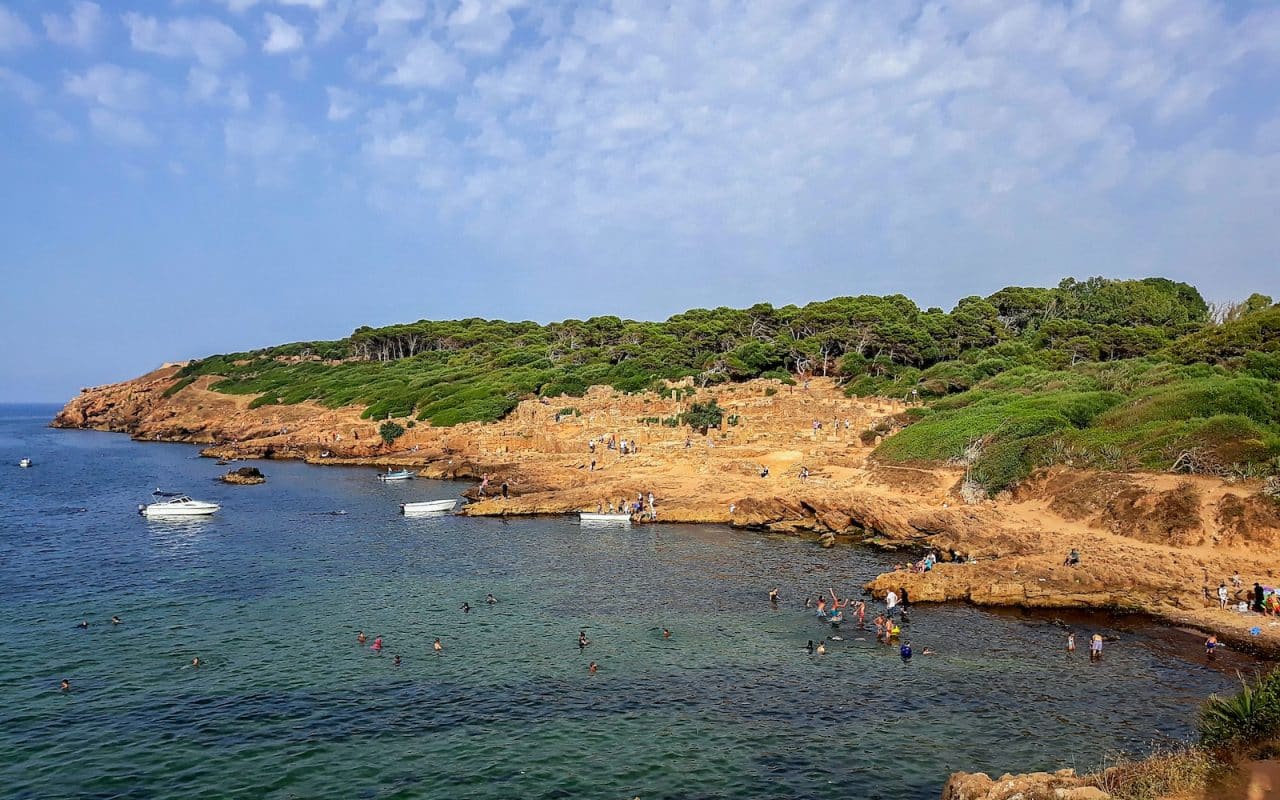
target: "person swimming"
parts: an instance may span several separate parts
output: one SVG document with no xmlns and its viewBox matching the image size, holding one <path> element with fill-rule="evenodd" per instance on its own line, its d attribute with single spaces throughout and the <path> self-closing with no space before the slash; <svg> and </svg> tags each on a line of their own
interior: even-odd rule
<svg viewBox="0 0 1280 800">
<path fill-rule="evenodd" d="M 71 689 L 71 685 L 69 680 L 63 679 L 60 684 L 60 690 L 63 692 L 69 692 Z"/>
<path fill-rule="evenodd" d="M 357 637 L 357 644 L 363 645 L 367 641 L 367 637 L 363 631 L 358 631 Z"/>
<path fill-rule="evenodd" d="M 441 642 L 440 638 L 435 638 L 433 644 L 433 648 L 434 652 L 439 653 L 443 652 L 443 646 Z"/>
<path fill-rule="evenodd" d="M 662 635 L 664 639 L 669 639 L 671 636 L 671 632 L 666 628 L 662 628 Z"/>
<path fill-rule="evenodd" d="M 193 657 L 190 665 L 194 668 L 199 668 L 201 664 L 199 657 Z"/>
<path fill-rule="evenodd" d="M 121 624 L 121 619 L 117 616 L 112 616 L 111 621 L 112 625 L 117 625 Z"/>
<path fill-rule="evenodd" d="M 399 654 L 395 654 L 393 662 L 393 666 L 398 667 L 401 665 L 401 657 Z"/>
<path fill-rule="evenodd" d="M 370 649 L 376 653 L 380 653 L 383 648 L 382 636 L 375 637 Z"/>
<path fill-rule="evenodd" d="M 927 656 L 932 656 L 937 654 L 937 652 L 928 647 L 927 647 L 922 651 L 922 655 Z"/>
<path fill-rule="evenodd" d="M 811 656 L 815 651 L 815 645 L 813 640 L 809 640 L 805 648 L 804 648 Z"/>
<path fill-rule="evenodd" d="M 496 604 L 498 601 L 496 597 L 490 592 L 486 597 L 486 603 L 490 605 Z"/>
<path fill-rule="evenodd" d="M 86 619 L 77 624 L 77 629 L 87 629 L 89 625 Z"/>
<path fill-rule="evenodd" d="M 590 644 L 590 640 L 586 636 L 585 631 L 580 631 L 580 634 L 578 638 L 578 645 L 580 650 L 583 649 Z"/>
<path fill-rule="evenodd" d="M 769 602 L 775 605 L 779 602 L 779 587 L 775 587 L 769 591 L 768 596 Z"/>
<path fill-rule="evenodd" d="M 905 663 L 912 658 L 912 647 L 910 642 L 904 642 L 899 649 L 900 656 Z"/>
<path fill-rule="evenodd" d="M 826 651 L 825 643 L 825 639 L 818 643 L 815 652 L 818 655 L 825 655 Z"/>
<path fill-rule="evenodd" d="M 468 602 L 464 602 L 460 608 L 464 613 L 469 613 L 471 609 Z"/>
<path fill-rule="evenodd" d="M 597 662 L 591 661 L 588 668 L 590 674 L 596 674 L 598 667 Z"/>
</svg>

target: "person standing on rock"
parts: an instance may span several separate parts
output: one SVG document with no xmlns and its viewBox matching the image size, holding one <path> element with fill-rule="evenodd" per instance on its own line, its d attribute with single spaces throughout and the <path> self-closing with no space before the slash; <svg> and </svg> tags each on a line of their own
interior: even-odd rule
<svg viewBox="0 0 1280 800">
<path fill-rule="evenodd" d="M 1265 592 L 1260 583 L 1255 582 L 1253 589 L 1253 610 L 1259 613 L 1265 613 Z"/>
<path fill-rule="evenodd" d="M 1217 590 L 1217 595 L 1221 611 L 1222 610 L 1226 610 L 1228 605 L 1228 590 L 1225 582 L 1221 582 Z"/>
</svg>

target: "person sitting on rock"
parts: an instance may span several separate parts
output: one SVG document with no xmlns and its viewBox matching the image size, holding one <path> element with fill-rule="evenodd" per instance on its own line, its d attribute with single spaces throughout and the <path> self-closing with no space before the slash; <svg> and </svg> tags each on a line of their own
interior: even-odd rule
<svg viewBox="0 0 1280 800">
<path fill-rule="evenodd" d="M 1065 560 L 1063 565 L 1070 566 L 1075 566 L 1080 564 L 1080 555 L 1077 549 L 1073 548 Z"/>
</svg>

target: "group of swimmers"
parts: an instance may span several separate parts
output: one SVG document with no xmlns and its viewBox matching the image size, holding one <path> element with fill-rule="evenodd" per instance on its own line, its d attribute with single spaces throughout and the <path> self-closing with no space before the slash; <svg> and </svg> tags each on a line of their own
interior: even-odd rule
<svg viewBox="0 0 1280 800">
<path fill-rule="evenodd" d="M 907 593 L 905 588 L 896 593 L 890 590 L 886 595 L 886 609 L 873 620 L 877 641 L 898 646 L 900 656 L 904 662 L 910 661 L 914 653 L 911 642 L 901 640 L 902 625 L 908 622 L 906 611 Z M 862 600 L 842 599 L 829 586 L 830 602 L 824 594 L 819 594 L 812 598 L 806 595 L 803 606 L 807 609 L 815 609 L 816 616 L 837 631 L 844 620 L 845 610 L 851 608 L 850 613 L 856 616 L 860 630 L 866 628 L 866 602 Z M 824 638 L 816 643 L 810 639 L 804 649 L 811 655 L 826 655 L 828 638 Z M 780 598 L 778 586 L 768 592 L 770 604 L 776 607 Z M 829 637 L 830 641 L 844 641 L 837 632 Z M 926 647 L 921 654 L 931 656 L 936 654 L 934 650 Z"/>
</svg>

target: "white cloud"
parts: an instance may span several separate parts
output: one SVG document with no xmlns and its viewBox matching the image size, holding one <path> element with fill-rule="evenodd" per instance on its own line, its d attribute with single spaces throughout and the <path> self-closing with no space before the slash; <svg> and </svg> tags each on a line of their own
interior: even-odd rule
<svg viewBox="0 0 1280 800">
<path fill-rule="evenodd" d="M 107 108 L 99 107 L 90 110 L 89 115 L 91 126 L 98 135 L 113 143 L 131 146 L 148 146 L 156 143 L 156 138 L 144 123 L 136 117 Z"/>
<path fill-rule="evenodd" d="M 0 6 L 0 52 L 19 49 L 28 45 L 33 41 L 33 37 L 25 22 L 16 14 L 3 6 Z"/>
<path fill-rule="evenodd" d="M 319 149 L 319 141 L 309 130 L 289 118 L 279 97 L 269 96 L 262 113 L 254 117 L 238 117 L 227 120 L 223 127 L 224 146 L 229 157 L 235 163 L 242 163 L 252 168 L 260 182 L 273 183 L 281 181 L 301 156 Z"/>
<path fill-rule="evenodd" d="M 43 93 L 42 87 L 35 81 L 22 74 L 10 69 L 0 66 L 0 93 L 11 93 L 26 103 L 33 104 L 39 100 Z"/>
<path fill-rule="evenodd" d="M 301 48 L 303 44 L 303 39 L 300 31 L 295 27 L 276 14 L 268 13 L 263 16 L 268 28 L 268 35 L 262 46 L 264 52 L 274 54 L 290 52 Z"/>
<path fill-rule="evenodd" d="M 493 54 L 502 49 L 510 37 L 515 27 L 508 11 L 519 4 L 510 0 L 462 0 L 449 16 L 447 22 L 450 39 L 458 50 L 480 54 Z"/>
<path fill-rule="evenodd" d="M 247 79 L 243 76 L 225 78 L 218 73 L 199 66 L 193 66 L 188 73 L 186 96 L 190 102 L 224 106 L 238 112 L 247 110 L 251 105 Z"/>
<path fill-rule="evenodd" d="M 82 73 L 69 75 L 63 85 L 68 93 L 106 108 L 118 111 L 135 111 L 148 107 L 154 90 L 152 79 L 147 74 L 110 63 L 99 63 Z"/>
<path fill-rule="evenodd" d="M 427 9 L 425 0 L 381 0 L 372 13 L 372 20 L 378 24 L 414 22 L 426 17 Z"/>
<path fill-rule="evenodd" d="M 441 89 L 454 84 L 465 76 L 465 69 L 459 60 L 426 35 L 418 38 L 400 59 L 397 65 L 385 79 L 385 83 L 410 88 L 428 88 Z"/>
<path fill-rule="evenodd" d="M 216 68 L 237 57 L 245 50 L 244 42 L 234 30 L 218 20 L 208 17 L 181 17 L 168 20 L 160 20 L 131 12 L 124 15 L 124 21 L 130 32 L 130 40 L 134 50 L 177 58 L 192 58 L 209 67 Z"/>
<path fill-rule="evenodd" d="M 355 112 L 358 100 L 358 94 L 339 87 L 329 86 L 326 90 L 328 101 L 327 119 L 331 121 L 342 121 L 348 119 Z"/>
<path fill-rule="evenodd" d="M 53 14 L 42 15 L 42 21 L 49 39 L 59 44 L 85 49 L 89 48 L 95 43 L 102 33 L 104 22 L 100 7 L 95 3 L 84 0 L 76 0 L 69 15 L 64 16 Z"/>
</svg>

